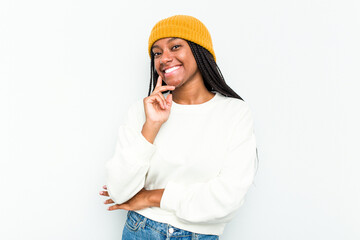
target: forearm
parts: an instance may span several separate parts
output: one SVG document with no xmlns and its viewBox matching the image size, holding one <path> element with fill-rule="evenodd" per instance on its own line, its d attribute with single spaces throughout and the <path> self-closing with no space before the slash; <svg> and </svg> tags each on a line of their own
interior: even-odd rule
<svg viewBox="0 0 360 240">
<path fill-rule="evenodd" d="M 143 126 L 141 134 L 146 138 L 148 142 L 150 142 L 152 145 L 160 129 L 162 124 L 160 123 L 154 123 L 146 121 Z"/>
<path fill-rule="evenodd" d="M 133 128 L 128 125 L 120 125 L 118 132 L 118 137 L 113 157 L 106 162 L 107 178 L 107 185 L 110 196 L 115 202 L 119 204 L 128 200 L 137 193 L 140 189 L 144 187 L 145 177 L 149 168 L 151 158 L 157 148 L 141 135 L 140 131 L 138 132 Z"/>
</svg>

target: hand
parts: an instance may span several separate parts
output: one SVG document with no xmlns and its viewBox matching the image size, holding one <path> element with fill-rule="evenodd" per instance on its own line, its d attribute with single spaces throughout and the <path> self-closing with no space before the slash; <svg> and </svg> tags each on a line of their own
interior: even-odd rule
<svg viewBox="0 0 360 240">
<path fill-rule="evenodd" d="M 167 86 L 162 86 L 162 79 L 159 75 L 156 86 L 154 90 L 151 94 L 151 95 L 145 98 L 144 99 L 144 106 L 146 117 L 146 121 L 151 122 L 163 123 L 166 122 L 170 114 L 170 111 L 172 103 L 172 94 L 168 94 L 167 98 L 165 99 L 162 93 L 164 91 L 170 90 L 174 90 L 176 86 L 172 86 L 166 85 Z"/>
<path fill-rule="evenodd" d="M 146 190 L 143 188 L 134 196 L 131 199 L 124 203 L 120 204 L 116 204 L 112 206 L 109 207 L 108 210 L 124 209 L 125 210 L 139 210 L 150 207 L 148 190 Z M 114 203 L 113 199 L 108 198 L 104 203 L 105 204 L 109 204 Z M 108 192 L 106 191 L 102 191 L 101 190 L 100 195 L 106 196 L 109 196 Z M 105 184 L 102 188 L 107 189 L 106 185 Z"/>
</svg>

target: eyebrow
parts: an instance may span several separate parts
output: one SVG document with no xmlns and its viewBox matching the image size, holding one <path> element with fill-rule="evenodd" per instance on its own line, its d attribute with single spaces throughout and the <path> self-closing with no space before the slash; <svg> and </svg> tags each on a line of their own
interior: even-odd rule
<svg viewBox="0 0 360 240">
<path fill-rule="evenodd" d="M 174 37 L 170 38 L 167 42 L 168 43 L 170 43 L 170 42 L 178 39 L 180 38 Z M 161 48 L 157 45 L 153 45 L 151 49 L 152 50 L 155 48 Z"/>
</svg>

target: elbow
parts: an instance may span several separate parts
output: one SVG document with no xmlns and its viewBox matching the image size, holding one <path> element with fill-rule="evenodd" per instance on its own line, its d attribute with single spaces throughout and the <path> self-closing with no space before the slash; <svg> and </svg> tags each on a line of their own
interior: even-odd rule
<svg viewBox="0 0 360 240">
<path fill-rule="evenodd" d="M 235 215 L 238 209 L 242 203 L 229 207 L 229 206 L 222 208 L 212 209 L 212 210 L 198 215 L 184 216 L 179 212 L 175 213 L 180 221 L 185 223 L 188 224 L 201 224 L 205 223 L 208 224 L 227 223 L 231 221 Z"/>
<path fill-rule="evenodd" d="M 207 208 L 201 209 L 201 206 L 198 206 L 199 208 L 195 210 L 195 209 L 190 210 L 184 206 L 180 207 L 176 212 L 176 214 L 179 218 L 179 220 L 185 223 L 190 224 L 199 224 L 206 223 L 210 224 L 214 223 L 226 223 L 231 221 L 235 215 L 237 211 L 244 202 L 244 196 L 240 195 L 228 195 L 224 196 L 224 195 L 220 198 L 216 199 L 213 203 L 212 207 L 207 206 Z"/>
</svg>

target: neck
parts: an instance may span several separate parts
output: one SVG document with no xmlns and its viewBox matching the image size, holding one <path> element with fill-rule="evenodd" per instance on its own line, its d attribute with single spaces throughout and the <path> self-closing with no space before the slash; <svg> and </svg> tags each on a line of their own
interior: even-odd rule
<svg viewBox="0 0 360 240">
<path fill-rule="evenodd" d="M 190 81 L 180 87 L 175 89 L 172 93 L 172 97 L 173 101 L 179 104 L 188 105 L 197 104 L 201 104 L 208 101 L 213 98 L 215 94 L 209 91 L 205 86 L 202 77 L 197 79 L 199 80 Z"/>
</svg>

